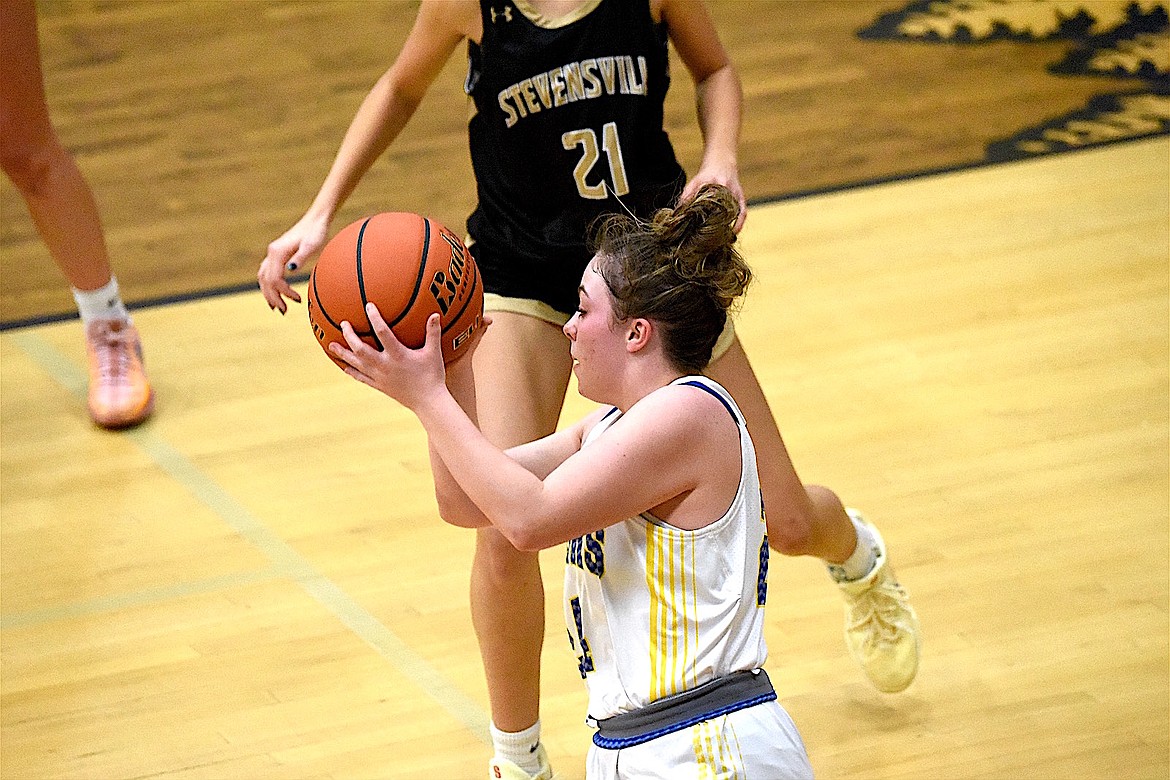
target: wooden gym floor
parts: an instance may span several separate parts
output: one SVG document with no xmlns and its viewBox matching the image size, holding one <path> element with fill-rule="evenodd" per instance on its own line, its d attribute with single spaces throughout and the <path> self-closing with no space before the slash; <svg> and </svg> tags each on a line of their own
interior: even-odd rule
<svg viewBox="0 0 1170 780">
<path fill-rule="evenodd" d="M 386 18 L 404 15 L 394 3 L 60 3 L 44 8 L 50 82 L 66 92 L 67 136 L 107 209 L 115 263 L 136 300 L 176 296 L 180 301 L 135 309 L 160 405 L 149 425 L 117 435 L 92 429 L 84 413 L 84 355 L 77 321 L 50 321 L 68 307 L 47 265 L 9 184 L 3 183 L 4 320 L 13 324 L 0 337 L 0 778 L 482 778 L 488 754 L 486 694 L 465 598 L 473 536 L 435 519 L 422 432 L 395 404 L 338 373 L 313 342 L 302 306 L 282 320 L 251 290 L 200 297 L 197 293 L 245 284 L 268 240 L 299 214 L 324 169 L 355 103 L 397 44 L 356 57 L 290 45 L 333 30 L 324 17 L 375 7 Z M 899 696 L 873 692 L 849 658 L 841 637 L 841 602 L 817 561 L 775 557 L 770 573 L 769 669 L 822 778 L 1165 778 L 1170 776 L 1170 456 L 1170 142 L 1164 135 L 984 166 L 986 145 L 1048 118 L 1073 111 L 1104 85 L 1028 71 L 1010 82 L 909 85 L 882 118 L 846 99 L 813 109 L 799 84 L 836 84 L 841 95 L 862 96 L 858 73 L 905 72 L 938 56 L 969 73 L 1053 59 L 1066 44 L 1003 42 L 974 48 L 862 43 L 855 33 L 891 6 L 851 3 L 769 4 L 785 13 L 738 15 L 732 2 L 712 5 L 758 109 L 783 93 L 800 119 L 745 125 L 745 179 L 757 197 L 742 243 L 759 276 L 738 325 L 804 479 L 830 485 L 877 520 L 922 619 L 926 647 L 919 680 Z M 583 778 L 585 696 L 566 645 L 559 607 L 560 550 L 542 554 L 548 597 L 543 729 L 559 778 Z M 251 82 L 236 70 L 246 58 L 282 97 L 315 85 L 281 76 L 304 58 L 350 85 L 308 109 L 181 144 L 187 120 L 244 116 L 234 92 Z M 415 136 L 373 176 L 395 194 L 364 185 L 353 208 L 447 209 L 460 221 L 455 165 L 402 205 L 402 172 L 455 154 L 460 138 Z M 898 155 L 890 138 L 862 131 L 848 150 L 830 139 L 843 114 L 889 128 L 923 165 Z M 968 139 L 944 132 L 940 95 L 971 112 Z M 745 33 L 754 18 L 776 27 L 783 64 Z M 242 54 L 243 41 L 287 27 L 282 53 Z M 753 133 L 771 125 L 796 147 L 791 160 L 755 166 L 780 141 Z M 108 84 L 101 80 L 146 51 L 158 67 Z M 1001 97 L 1024 84 L 1046 110 Z M 204 65 L 174 68 L 192 39 Z M 843 43 L 835 71 L 821 42 L 835 34 Z M 878 64 L 857 65 L 848 56 L 878 45 Z M 571 394 L 567 417 L 589 407 Z"/>
</svg>

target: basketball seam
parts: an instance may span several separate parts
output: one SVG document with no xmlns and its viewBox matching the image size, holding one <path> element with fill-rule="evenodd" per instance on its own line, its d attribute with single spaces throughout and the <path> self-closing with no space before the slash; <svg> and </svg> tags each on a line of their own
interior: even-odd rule
<svg viewBox="0 0 1170 780">
<path fill-rule="evenodd" d="M 369 327 L 368 333 L 360 335 L 368 335 L 373 338 L 380 351 L 384 348 L 380 340 L 374 332 L 372 323 L 366 313 L 366 307 L 369 302 L 366 296 L 363 271 L 362 250 L 365 231 L 373 217 L 369 217 L 362 224 L 357 237 L 355 250 L 356 276 L 359 288 L 359 293 L 362 303 L 362 310 Z"/>
<path fill-rule="evenodd" d="M 372 217 L 370 217 L 363 222 L 358 233 L 355 250 L 356 276 L 359 289 L 359 295 L 362 301 L 362 309 L 364 314 L 366 306 L 369 302 L 366 296 L 364 281 L 362 257 L 362 246 L 364 238 L 364 233 Z"/>
<path fill-rule="evenodd" d="M 341 331 L 341 323 L 337 322 L 330 314 L 325 307 L 317 288 L 316 274 L 313 274 L 310 279 L 312 286 L 312 297 L 316 300 L 317 308 L 326 321 L 336 330 Z M 373 336 L 372 329 L 368 331 L 357 331 L 355 328 L 355 334 L 360 337 Z"/>
<path fill-rule="evenodd" d="M 401 313 L 389 324 L 392 327 L 400 322 L 411 310 L 419 294 L 425 274 L 429 251 L 430 229 L 430 220 L 423 216 L 424 230 L 424 235 L 421 256 L 419 260 L 418 272 L 415 285 L 409 300 L 403 308 Z"/>
</svg>

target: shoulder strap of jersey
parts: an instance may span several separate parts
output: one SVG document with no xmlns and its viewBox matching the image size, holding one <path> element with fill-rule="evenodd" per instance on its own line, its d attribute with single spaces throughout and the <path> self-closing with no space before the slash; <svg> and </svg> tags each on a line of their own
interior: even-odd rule
<svg viewBox="0 0 1170 780">
<path fill-rule="evenodd" d="M 717 399 L 725 408 L 738 425 L 743 424 L 730 401 L 722 394 L 708 384 L 698 379 L 689 379 L 678 382 L 678 384 L 692 386 L 703 390 L 709 393 Z"/>
</svg>

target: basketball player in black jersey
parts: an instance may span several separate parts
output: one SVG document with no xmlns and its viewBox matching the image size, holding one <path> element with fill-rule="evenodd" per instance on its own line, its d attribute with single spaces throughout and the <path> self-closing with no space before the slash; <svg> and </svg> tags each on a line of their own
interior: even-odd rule
<svg viewBox="0 0 1170 780">
<path fill-rule="evenodd" d="M 270 244 L 257 276 L 269 306 L 284 313 L 287 299 L 301 301 L 284 274 L 302 267 L 324 246 L 334 214 L 373 163 L 401 131 L 451 54 L 466 40 L 469 67 L 466 88 L 476 107 L 468 132 L 479 203 L 467 223 L 470 247 L 482 270 L 492 323 L 474 355 L 475 399 L 459 399 L 490 441 L 504 449 L 546 436 L 556 429 L 573 364 L 561 329 L 576 307 L 578 282 L 590 257 L 586 245 L 589 225 L 597 215 L 625 209 L 640 215 L 692 196 L 703 183 L 723 184 L 741 201 L 740 227 L 747 210 L 736 167 L 742 98 L 740 82 L 704 6 L 694 0 L 423 0 L 414 26 L 396 60 L 361 104 L 328 175 L 309 209 L 294 226 Z M 918 621 L 891 569 L 880 533 L 826 488 L 800 483 L 758 382 L 732 328 L 714 349 L 708 374 L 730 391 L 743 411 L 757 448 L 771 547 L 786 555 L 813 555 L 826 561 L 846 600 L 846 643 L 876 687 L 889 692 L 904 690 L 916 675 L 919 651 Z M 497 530 L 478 529 L 470 599 L 489 691 L 495 754 L 488 768 L 491 778 L 552 777 L 539 740 L 539 662 L 545 625 L 543 588 L 536 554 L 516 551 Z M 705 143 L 700 167 L 688 181 L 663 130 L 663 101 L 669 85 L 668 42 L 696 84 L 697 116 Z"/>
</svg>

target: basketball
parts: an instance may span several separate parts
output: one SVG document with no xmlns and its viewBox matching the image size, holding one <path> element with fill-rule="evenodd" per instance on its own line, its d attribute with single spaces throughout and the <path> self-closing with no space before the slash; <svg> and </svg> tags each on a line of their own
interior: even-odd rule
<svg viewBox="0 0 1170 780">
<path fill-rule="evenodd" d="M 307 304 L 309 320 L 318 342 L 329 358 L 344 369 L 345 365 L 328 351 L 329 344 L 335 341 L 345 346 L 340 324 L 347 320 L 364 342 L 381 350 L 365 311 L 366 303 L 374 303 L 398 339 L 412 349 L 424 345 L 426 320 L 433 313 L 440 313 L 444 363 L 449 363 L 462 354 L 472 334 L 483 324 L 483 286 L 477 266 L 461 240 L 439 222 L 411 212 L 386 212 L 356 221 L 339 231 L 324 247 L 310 277 Z"/>
</svg>

